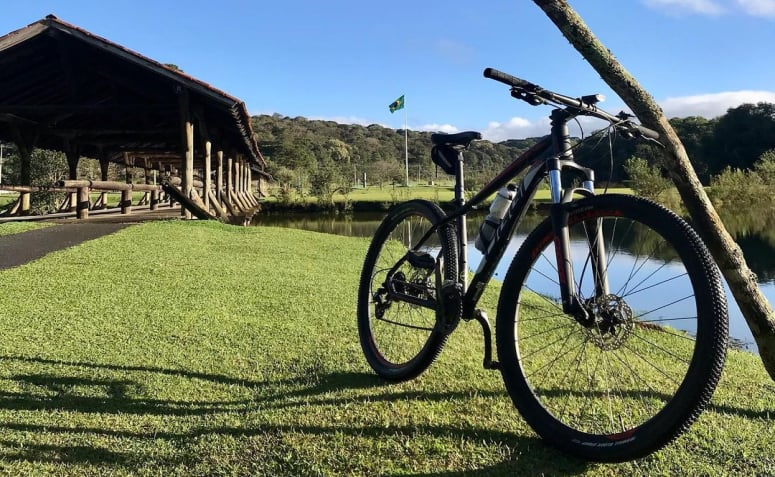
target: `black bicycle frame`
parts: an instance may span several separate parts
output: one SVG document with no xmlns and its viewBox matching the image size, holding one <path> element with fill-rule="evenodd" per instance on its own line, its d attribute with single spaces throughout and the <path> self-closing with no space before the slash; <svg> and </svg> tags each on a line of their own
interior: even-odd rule
<svg viewBox="0 0 775 477">
<path fill-rule="evenodd" d="M 570 199 L 571 193 L 562 198 L 560 178 L 562 169 L 570 169 L 584 178 L 584 188 L 573 190 L 588 195 L 594 194 L 594 174 L 592 170 L 581 166 L 574 162 L 567 122 L 576 116 L 568 109 L 556 109 L 552 112 L 551 134 L 541 140 L 511 163 L 468 202 L 463 198 L 463 169 L 461 156 L 456 179 L 455 201 L 457 208 L 421 239 L 421 244 L 439 227 L 455 221 L 460 247 L 458 254 L 461 259 L 458 279 L 464 288 L 463 305 L 463 319 L 471 319 L 474 315 L 476 306 L 487 284 L 492 277 L 513 235 L 526 213 L 541 182 L 548 174 L 552 195 L 551 214 L 557 258 L 561 297 L 564 311 L 573 314 L 577 313 L 581 308 L 573 286 L 573 271 L 571 265 L 566 211 L 562 204 Z M 513 200 L 486 250 L 469 286 L 467 288 L 466 215 L 526 169 L 529 170 L 518 186 Z M 594 248 L 593 266 L 597 277 L 596 283 L 605 284 L 604 272 L 600 273 L 597 264 L 601 263 L 604 251 L 600 242 Z"/>
</svg>

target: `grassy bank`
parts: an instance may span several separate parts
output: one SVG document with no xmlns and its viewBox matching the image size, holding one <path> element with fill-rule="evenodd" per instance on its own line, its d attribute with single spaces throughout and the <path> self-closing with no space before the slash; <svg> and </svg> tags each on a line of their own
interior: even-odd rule
<svg viewBox="0 0 775 477">
<path fill-rule="evenodd" d="M 351 207 L 357 210 L 386 210 L 393 204 L 411 199 L 426 199 L 442 204 L 450 203 L 454 197 L 454 183 L 440 183 L 433 185 L 413 185 L 409 187 L 388 185 L 381 188 L 377 186 L 371 186 L 367 188 L 355 188 L 346 196 L 340 193 L 336 194 L 332 197 L 333 205 L 321 203 L 318 198 L 309 195 L 302 197 L 293 195 L 289 201 L 283 202 L 272 196 L 262 200 L 266 210 L 285 209 L 314 210 L 333 207 L 340 208 Z M 548 189 L 540 189 L 535 196 L 535 202 L 550 202 L 550 197 Z M 632 189 L 624 188 L 612 188 L 607 191 L 614 193 L 632 193 Z"/>
<path fill-rule="evenodd" d="M 367 240 L 276 228 L 237 228 L 214 223 L 163 222 L 138 225 L 0 274 L 0 470 L 9 475 L 536 475 L 760 475 L 775 472 L 774 430 L 769 417 L 775 406 L 774 388 L 755 355 L 733 351 L 711 407 L 682 439 L 662 451 L 641 461 L 616 465 L 588 464 L 570 459 L 543 445 L 512 408 L 498 373 L 481 369 L 481 338 L 477 324 L 461 324 L 438 362 L 421 378 L 401 385 L 388 385 L 373 377 L 360 352 L 355 323 L 355 291 Z M 494 315 L 497 286 L 490 288 L 481 304 Z"/>
</svg>

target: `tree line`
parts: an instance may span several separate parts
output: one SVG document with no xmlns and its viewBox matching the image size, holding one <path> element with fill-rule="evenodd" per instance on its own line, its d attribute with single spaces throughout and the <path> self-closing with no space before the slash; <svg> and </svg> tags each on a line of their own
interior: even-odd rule
<svg viewBox="0 0 775 477">
<path fill-rule="evenodd" d="M 403 183 L 405 178 L 404 150 L 408 146 L 409 175 L 411 183 L 426 183 L 437 180 L 437 170 L 430 157 L 430 132 L 408 130 L 406 144 L 404 130 L 387 128 L 376 124 L 366 126 L 275 115 L 255 115 L 251 119 L 253 130 L 277 184 L 276 193 L 288 199 L 293 194 L 308 193 L 325 200 L 338 191 L 347 192 L 354 186 Z M 722 116 L 712 119 L 697 117 L 673 118 L 671 122 L 686 148 L 703 185 L 709 185 L 726 170 L 754 171 L 757 162 L 764 153 L 775 148 L 775 103 L 746 104 L 730 109 Z M 585 141 L 576 148 L 576 158 L 581 164 L 594 168 L 598 181 L 620 184 L 632 179 L 624 165 L 630 157 L 642 158 L 650 167 L 658 163 L 653 147 L 642 141 L 613 138 L 611 144 L 606 140 Z M 476 141 L 466 155 L 467 185 L 473 189 L 480 187 L 505 166 L 537 142 L 538 137 L 500 142 Z M 36 150 L 32 166 L 42 169 L 34 171 L 35 184 L 50 183 L 68 170 L 62 154 Z M 6 144 L 2 183 L 18 183 L 15 148 L 12 144 Z M 79 176 L 98 177 L 96 161 L 81 161 Z"/>
<path fill-rule="evenodd" d="M 317 191 L 321 194 L 330 193 L 333 189 L 362 184 L 365 175 L 367 184 L 403 183 L 405 175 L 404 154 L 405 144 L 404 131 L 374 124 L 366 126 L 275 115 L 252 116 L 252 125 L 263 154 L 268 161 L 273 175 L 283 189 L 298 188 L 320 189 L 322 183 L 329 183 L 329 190 Z M 701 181 L 706 185 L 726 168 L 751 170 L 762 154 L 775 148 L 775 104 L 762 102 L 757 104 L 746 104 L 730 109 L 722 116 L 712 119 L 697 117 L 674 118 L 670 121 L 684 144 Z M 646 142 L 615 138 L 609 146 L 609 141 L 586 141 L 577 148 L 576 157 L 579 162 L 594 169 L 598 180 L 622 183 L 629 179 L 624 166 L 625 160 L 633 156 L 644 158 L 651 164 L 656 163 L 656 154 Z M 536 142 L 538 137 L 494 143 L 487 141 L 476 141 L 466 155 L 467 180 L 473 184 L 483 183 Z M 409 130 L 407 143 L 410 181 L 424 183 L 435 179 L 437 171 L 430 158 L 430 132 Z"/>
</svg>

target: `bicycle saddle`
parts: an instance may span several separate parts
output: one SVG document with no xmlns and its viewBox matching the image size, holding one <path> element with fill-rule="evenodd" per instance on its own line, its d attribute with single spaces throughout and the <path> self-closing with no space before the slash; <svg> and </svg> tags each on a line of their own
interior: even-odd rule
<svg viewBox="0 0 775 477">
<path fill-rule="evenodd" d="M 481 133 L 474 131 L 467 131 L 453 134 L 439 133 L 433 133 L 431 136 L 432 145 L 443 146 L 447 145 L 450 146 L 463 146 L 467 147 L 474 140 L 482 139 Z"/>
</svg>

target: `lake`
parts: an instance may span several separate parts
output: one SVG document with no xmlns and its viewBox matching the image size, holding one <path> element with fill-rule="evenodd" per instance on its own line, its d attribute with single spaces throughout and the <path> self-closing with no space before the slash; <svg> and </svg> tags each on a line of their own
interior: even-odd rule
<svg viewBox="0 0 775 477">
<path fill-rule="evenodd" d="M 760 287 L 771 304 L 775 299 L 775 214 L 753 213 L 748 217 L 743 214 L 732 214 L 725 216 L 722 210 L 722 217 L 727 227 L 741 247 L 750 267 L 757 275 Z M 371 237 L 383 218 L 385 213 L 321 214 L 277 213 L 279 214 L 258 214 L 255 219 L 255 225 L 278 226 L 348 236 Z M 756 352 L 757 350 L 751 332 L 725 283 L 729 307 L 730 327 L 730 335 L 741 348 Z M 497 269 L 495 278 L 502 280 L 514 255 L 528 232 L 544 218 L 539 213 L 528 214 L 510 244 L 507 252 Z M 481 259 L 481 254 L 475 249 L 473 244 L 484 214 L 477 214 L 469 217 L 468 238 L 469 267 L 475 269 Z"/>
</svg>

